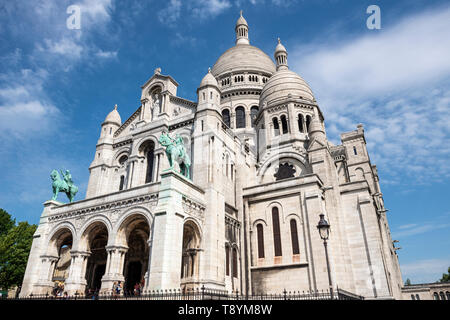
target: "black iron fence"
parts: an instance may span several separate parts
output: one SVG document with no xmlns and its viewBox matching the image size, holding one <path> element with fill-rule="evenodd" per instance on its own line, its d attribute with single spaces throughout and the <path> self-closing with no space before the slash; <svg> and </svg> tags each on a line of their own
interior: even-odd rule
<svg viewBox="0 0 450 320">
<path fill-rule="evenodd" d="M 253 294 L 249 295 L 243 294 L 237 291 L 231 292 L 202 287 L 200 288 L 183 290 L 179 289 L 171 290 L 152 290 L 144 291 L 140 294 L 136 294 L 129 292 L 125 292 L 121 294 L 107 293 L 94 293 L 82 294 L 76 293 L 73 295 L 56 296 L 48 294 L 31 294 L 27 297 L 13 298 L 10 299 L 29 300 L 363 300 L 364 297 L 356 295 L 347 291 L 340 289 L 331 293 L 325 290 L 319 291 L 286 291 L 276 294 Z"/>
</svg>

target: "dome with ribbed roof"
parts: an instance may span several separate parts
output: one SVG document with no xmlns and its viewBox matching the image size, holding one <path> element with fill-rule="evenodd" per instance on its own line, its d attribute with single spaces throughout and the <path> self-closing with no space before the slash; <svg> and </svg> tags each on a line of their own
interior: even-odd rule
<svg viewBox="0 0 450 320">
<path fill-rule="evenodd" d="M 117 105 L 115 105 L 114 110 L 113 110 L 109 113 L 105 119 L 104 123 L 113 123 L 119 125 L 117 126 L 121 126 L 121 119 L 120 115 L 117 110 Z"/>
<path fill-rule="evenodd" d="M 275 72 L 275 65 L 270 57 L 257 47 L 250 45 L 248 37 L 248 26 L 247 22 L 243 16 L 241 10 L 241 15 L 237 21 L 235 30 L 236 34 L 236 45 L 227 50 L 217 60 L 212 69 L 212 73 L 215 78 L 219 77 L 223 74 L 229 72 L 234 72 L 232 73 L 243 71 L 260 72 L 271 75 Z"/>
<path fill-rule="evenodd" d="M 260 100 L 269 104 L 273 101 L 288 97 L 289 95 L 293 98 L 299 98 L 308 100 L 313 101 L 315 100 L 313 93 L 309 86 L 304 79 L 294 72 L 288 69 L 284 69 L 278 71 L 270 78 L 263 88 L 261 93 Z"/>
<path fill-rule="evenodd" d="M 249 71 L 262 72 L 272 74 L 275 72 L 275 66 L 270 57 L 258 48 L 247 44 L 239 44 L 231 48 L 221 55 L 212 68 L 212 74 L 217 77 L 226 72 L 234 71 Z"/>
<path fill-rule="evenodd" d="M 217 81 L 215 78 L 211 73 L 211 69 L 209 67 L 208 72 L 204 77 L 201 82 L 199 88 L 209 85 L 214 86 L 218 88 L 219 86 Z"/>
</svg>

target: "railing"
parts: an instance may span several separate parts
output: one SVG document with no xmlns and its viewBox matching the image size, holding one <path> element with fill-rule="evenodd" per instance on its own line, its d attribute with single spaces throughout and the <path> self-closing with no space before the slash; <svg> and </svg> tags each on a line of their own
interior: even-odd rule
<svg viewBox="0 0 450 320">
<path fill-rule="evenodd" d="M 95 293 L 87 294 L 83 294 L 65 295 L 58 297 L 48 294 L 35 295 L 31 294 L 27 297 L 15 298 L 11 299 L 36 300 L 333 300 L 363 300 L 364 297 L 356 295 L 345 290 L 339 289 L 331 295 L 329 291 L 284 291 L 278 294 L 254 294 L 248 295 L 242 294 L 238 291 L 230 292 L 222 290 L 213 289 L 209 289 L 204 287 L 194 289 L 186 290 L 177 289 L 173 290 L 151 290 L 145 291 L 140 294 L 134 294 L 130 292 L 125 292 L 121 294 L 106 293 L 100 294 Z"/>
</svg>

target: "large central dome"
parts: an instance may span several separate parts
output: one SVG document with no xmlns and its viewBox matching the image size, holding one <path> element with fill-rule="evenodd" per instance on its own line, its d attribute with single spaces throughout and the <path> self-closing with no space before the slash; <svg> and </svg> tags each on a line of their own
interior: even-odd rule
<svg viewBox="0 0 450 320">
<path fill-rule="evenodd" d="M 262 73 L 269 76 L 275 73 L 276 69 L 274 64 L 270 57 L 257 47 L 250 45 L 248 35 L 249 28 L 247 22 L 243 17 L 241 10 L 241 15 L 237 21 L 235 29 L 236 37 L 236 45 L 222 54 L 216 62 L 212 69 L 212 74 L 217 78 L 224 74 L 229 72 L 244 71 Z"/>
<path fill-rule="evenodd" d="M 241 71 L 249 71 L 262 72 L 272 74 L 274 73 L 276 69 L 274 64 L 270 57 L 261 50 L 260 49 L 249 44 L 237 44 L 237 45 L 229 49 L 219 57 L 212 69 L 212 74 L 217 77 L 224 73 L 238 70 Z"/>
</svg>

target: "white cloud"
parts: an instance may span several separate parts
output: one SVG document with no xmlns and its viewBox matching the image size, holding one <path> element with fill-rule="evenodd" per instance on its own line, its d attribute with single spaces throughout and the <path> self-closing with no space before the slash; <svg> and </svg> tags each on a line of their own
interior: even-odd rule
<svg viewBox="0 0 450 320">
<path fill-rule="evenodd" d="M 62 115 L 57 107 L 48 98 L 43 88 L 43 84 L 46 80 L 47 76 L 47 72 L 40 70 L 36 72 L 28 69 L 24 69 L 19 72 L 15 72 L 4 74 L 0 77 L 0 136 L 5 142 L 15 138 L 22 139 L 36 135 L 44 134 L 48 133 L 57 128 Z"/>
<path fill-rule="evenodd" d="M 184 8 L 184 13 L 196 20 L 200 21 L 215 17 L 228 9 L 232 6 L 230 0 L 190 0 L 182 2 L 181 0 L 170 0 L 165 8 L 158 12 L 158 18 L 161 23 L 175 28 L 177 22 L 181 16 Z"/>
<path fill-rule="evenodd" d="M 325 115 L 328 135 L 336 144 L 340 133 L 353 130 L 358 122 L 365 125 L 367 142 L 372 161 L 379 167 L 381 176 L 387 175 L 387 179 L 382 179 L 382 183 L 406 183 L 423 184 L 450 178 L 450 166 L 447 160 L 450 152 L 450 53 L 450 38 L 447 33 L 450 28 L 450 7 L 439 10 L 425 12 L 405 18 L 395 25 L 378 31 L 368 31 L 365 35 L 355 39 L 348 39 L 337 36 L 323 38 L 337 38 L 340 42 L 325 43 L 321 41 L 306 45 L 302 44 L 288 48 L 290 68 L 299 73 L 310 84 Z M 404 179 L 405 175 L 412 179 Z"/>
<path fill-rule="evenodd" d="M 231 7 L 230 1 L 226 0 L 197 0 L 191 1 L 192 9 L 192 14 L 197 18 L 202 20 L 204 19 L 213 18 Z"/>
<path fill-rule="evenodd" d="M 399 239 L 402 238 L 408 237 L 414 235 L 422 234 L 431 231 L 435 231 L 439 229 L 441 229 L 450 228 L 450 224 L 440 224 L 431 223 L 427 224 L 423 224 L 419 226 L 414 225 L 414 227 L 410 226 L 406 228 L 403 226 L 404 230 L 400 231 L 392 232 L 393 238 Z M 401 227 L 398 229 L 402 229 Z"/>
<path fill-rule="evenodd" d="M 98 57 L 107 59 L 116 58 L 118 53 L 117 51 L 104 51 L 100 49 L 96 52 L 96 56 Z"/>
<path fill-rule="evenodd" d="M 181 14 L 181 7 L 182 5 L 181 0 L 170 0 L 170 1 L 167 7 L 161 10 L 158 14 L 158 18 L 161 23 L 166 24 L 170 26 L 178 20 Z"/>
<path fill-rule="evenodd" d="M 413 284 L 416 283 L 429 283 L 438 281 L 442 276 L 443 273 L 447 273 L 447 270 L 450 265 L 450 258 L 445 258 L 443 259 L 431 259 L 419 260 L 409 263 L 402 263 L 401 266 L 402 275 L 403 279 L 409 278 Z"/>
<path fill-rule="evenodd" d="M 79 59 L 85 49 L 81 44 L 77 43 L 75 39 L 71 39 L 66 37 L 63 38 L 56 41 L 49 39 L 44 39 L 45 47 L 42 47 L 39 43 L 38 48 L 39 51 L 44 51 L 47 53 L 55 54 L 64 56 L 68 58 Z"/>
</svg>

